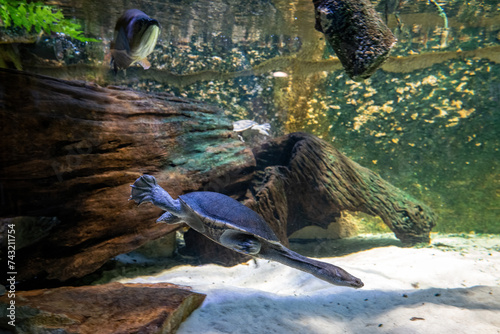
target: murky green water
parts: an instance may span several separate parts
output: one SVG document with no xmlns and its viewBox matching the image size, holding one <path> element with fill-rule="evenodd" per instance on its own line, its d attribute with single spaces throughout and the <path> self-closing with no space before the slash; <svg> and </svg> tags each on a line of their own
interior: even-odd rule
<svg viewBox="0 0 500 334">
<path fill-rule="evenodd" d="M 312 1 L 255 0 L 251 1 L 220 0 L 216 1 L 100 1 L 47 1 L 61 7 L 67 17 L 74 17 L 82 23 L 86 36 L 101 39 L 102 43 L 84 43 L 57 36 L 41 36 L 37 43 L 2 44 L 3 66 L 69 79 L 83 79 L 103 85 L 125 85 L 147 91 L 168 91 L 221 106 L 233 120 L 249 119 L 271 123 L 273 136 L 299 131 L 312 133 L 328 141 L 359 163 L 379 173 L 387 180 L 430 205 L 439 216 L 435 231 L 452 232 L 500 233 L 500 180 L 498 172 L 500 165 L 500 4 L 495 0 L 475 1 L 451 0 L 439 2 L 426 1 L 374 2 L 398 40 L 391 58 L 368 80 L 356 83 L 348 77 L 322 35 L 314 29 L 314 10 Z M 152 55 L 148 57 L 152 65 L 148 71 L 136 66 L 114 75 L 109 66 L 109 46 L 116 20 L 125 10 L 136 7 L 159 21 L 162 27 L 160 39 Z M 275 74 L 282 71 L 286 76 Z"/>
</svg>

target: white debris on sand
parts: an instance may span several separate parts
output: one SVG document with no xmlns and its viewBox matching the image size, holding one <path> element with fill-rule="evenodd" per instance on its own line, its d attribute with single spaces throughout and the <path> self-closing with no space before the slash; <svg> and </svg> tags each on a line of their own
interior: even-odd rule
<svg viewBox="0 0 500 334">
<path fill-rule="evenodd" d="M 480 236 L 470 235 L 454 236 L 433 234 L 433 239 L 430 247 L 416 248 L 404 248 L 391 245 L 375 248 L 340 257 L 319 258 L 323 261 L 337 265 L 363 280 L 365 287 L 357 290 L 350 288 L 334 286 L 312 276 L 277 263 L 260 260 L 228 268 L 215 265 L 191 266 L 180 266 L 153 276 L 145 276 L 124 280 L 120 282 L 168 282 L 192 287 L 194 291 L 208 294 L 205 302 L 179 328 L 178 333 L 357 333 L 454 333 L 500 333 L 500 236 Z"/>
</svg>

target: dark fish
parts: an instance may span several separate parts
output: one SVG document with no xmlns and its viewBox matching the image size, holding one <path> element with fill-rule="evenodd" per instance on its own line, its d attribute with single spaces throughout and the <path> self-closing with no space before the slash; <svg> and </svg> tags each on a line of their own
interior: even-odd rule
<svg viewBox="0 0 500 334">
<path fill-rule="evenodd" d="M 158 21 L 149 17 L 142 11 L 135 9 L 130 9 L 125 12 L 118 20 L 115 27 L 115 31 L 114 40 L 111 44 L 111 52 L 112 58 L 111 63 L 115 72 L 119 69 L 125 69 L 137 62 L 145 68 L 143 69 L 148 69 L 151 65 L 146 58 L 154 49 L 156 45 L 160 30 L 160 25 Z"/>
</svg>

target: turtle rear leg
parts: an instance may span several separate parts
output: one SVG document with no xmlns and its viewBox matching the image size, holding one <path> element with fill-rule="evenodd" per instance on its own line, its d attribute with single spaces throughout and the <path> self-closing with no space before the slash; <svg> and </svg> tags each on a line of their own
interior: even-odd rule
<svg viewBox="0 0 500 334">
<path fill-rule="evenodd" d="M 130 199 L 134 200 L 139 204 L 146 202 L 150 202 L 162 209 L 171 213 L 176 216 L 180 215 L 181 211 L 181 206 L 179 200 L 175 200 L 162 188 L 157 184 L 155 177 L 148 175 L 143 175 L 135 181 L 132 187 L 131 195 Z"/>
<path fill-rule="evenodd" d="M 149 175 L 143 175 L 137 179 L 131 187 L 132 187 L 130 199 L 134 200 L 139 204 L 146 202 L 152 202 L 153 189 L 158 186 L 156 180 L 153 176 Z"/>
<path fill-rule="evenodd" d="M 255 236 L 241 232 L 232 230 L 226 230 L 221 236 L 219 240 L 223 246 L 234 250 L 241 253 L 249 255 L 257 255 L 260 251 L 261 247 L 261 243 Z"/>
</svg>

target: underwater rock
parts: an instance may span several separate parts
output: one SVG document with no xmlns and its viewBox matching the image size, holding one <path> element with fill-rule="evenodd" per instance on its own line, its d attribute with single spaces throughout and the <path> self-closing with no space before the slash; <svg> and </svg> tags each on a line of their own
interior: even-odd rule
<svg viewBox="0 0 500 334">
<path fill-rule="evenodd" d="M 170 233 L 162 237 L 151 241 L 146 243 L 142 246 L 133 252 L 143 256 L 148 259 L 160 260 L 173 257 L 175 253 L 177 245 L 176 240 L 176 233 Z"/>
<path fill-rule="evenodd" d="M 15 315 L 16 333 L 22 334 L 35 333 L 99 333 L 103 334 L 110 333 L 174 333 L 179 326 L 205 299 L 205 295 L 193 292 L 189 288 L 167 283 L 147 284 L 123 284 L 115 282 L 103 285 L 76 287 L 66 287 L 16 292 Z M 5 295 L 0 298 L 0 314 L 8 311 L 9 297 Z M 14 328 L 7 324 L 8 318 L 5 314 L 1 314 L 0 328 L 9 329 Z"/>
<path fill-rule="evenodd" d="M 316 23 L 315 27 L 318 31 L 323 32 L 326 38 L 336 53 L 348 75 L 355 81 L 360 81 L 369 78 L 382 64 L 389 56 L 391 50 L 397 40 L 391 31 L 382 20 L 372 5 L 368 0 L 313 0 L 315 8 Z"/>
<path fill-rule="evenodd" d="M 324 228 L 312 225 L 303 228 L 295 232 L 289 236 L 291 242 L 299 240 L 307 240 L 312 241 L 320 239 L 323 240 L 333 240 L 349 238 L 357 236 L 360 232 L 360 226 L 358 226 L 353 215 L 346 211 L 343 211 L 338 219 Z"/>
</svg>

